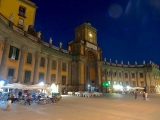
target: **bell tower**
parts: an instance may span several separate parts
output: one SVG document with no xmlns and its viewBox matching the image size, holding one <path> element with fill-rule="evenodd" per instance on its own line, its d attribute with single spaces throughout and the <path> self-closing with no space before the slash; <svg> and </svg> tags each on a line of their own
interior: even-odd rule
<svg viewBox="0 0 160 120">
<path fill-rule="evenodd" d="M 97 42 L 97 30 L 89 23 L 84 23 L 79 26 L 75 28 L 75 39 L 72 41 L 68 43 L 69 49 L 72 54 L 73 54 L 72 71 L 72 80 L 72 84 L 77 86 L 79 90 L 84 91 L 93 91 L 96 89 L 101 90 L 101 74 L 100 76 L 101 70 L 101 56 L 102 52 L 100 48 L 98 47 Z"/>
<path fill-rule="evenodd" d="M 92 27 L 90 23 L 85 23 L 75 28 L 75 40 L 85 40 L 94 44 L 97 44 L 97 30 L 93 27 Z"/>
</svg>

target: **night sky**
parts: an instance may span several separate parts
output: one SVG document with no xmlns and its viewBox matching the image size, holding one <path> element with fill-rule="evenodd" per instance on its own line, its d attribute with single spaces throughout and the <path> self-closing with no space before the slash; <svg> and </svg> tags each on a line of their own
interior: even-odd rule
<svg viewBox="0 0 160 120">
<path fill-rule="evenodd" d="M 59 47 L 59 41 L 63 43 L 62 49 L 67 49 L 67 43 L 72 40 L 74 40 L 75 34 L 74 29 L 85 22 L 90 22 L 92 26 L 97 29 L 97 39 L 98 45 L 102 50 L 102 56 L 104 60 L 105 56 L 107 61 L 111 59 L 114 64 L 116 59 L 120 64 L 122 60 L 125 65 L 129 60 L 130 64 L 135 64 L 135 60 L 138 64 L 142 64 L 144 59 L 148 64 L 150 60 L 159 65 L 160 65 L 160 4 L 160 0 L 32 0 L 38 7 L 36 14 L 35 27 L 36 31 L 42 31 L 42 37 L 47 43 L 51 36 L 53 40 L 52 44 Z"/>
</svg>

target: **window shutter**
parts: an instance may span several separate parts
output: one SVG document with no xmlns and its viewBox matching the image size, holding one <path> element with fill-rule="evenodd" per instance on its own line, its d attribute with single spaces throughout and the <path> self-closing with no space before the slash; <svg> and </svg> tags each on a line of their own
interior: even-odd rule
<svg viewBox="0 0 160 120">
<path fill-rule="evenodd" d="M 13 46 L 10 46 L 9 57 L 10 59 L 12 56 L 13 50 Z"/>
<path fill-rule="evenodd" d="M 16 55 L 15 60 L 18 60 L 19 56 L 19 49 L 16 48 Z"/>
</svg>

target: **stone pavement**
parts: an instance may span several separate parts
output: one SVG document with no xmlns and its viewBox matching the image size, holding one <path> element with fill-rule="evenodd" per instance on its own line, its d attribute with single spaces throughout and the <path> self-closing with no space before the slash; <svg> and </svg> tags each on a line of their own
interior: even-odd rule
<svg viewBox="0 0 160 120">
<path fill-rule="evenodd" d="M 104 94 L 104 96 L 102 97 L 93 97 L 89 98 L 70 96 L 66 95 L 62 97 L 62 98 L 58 103 L 42 105 L 33 104 L 31 105 L 22 105 L 14 103 L 12 105 L 11 111 L 4 111 L 6 104 L 7 103 L 1 102 L 0 105 L 0 120 L 160 120 L 159 107 L 160 109 L 160 95 L 156 94 L 152 94 L 148 96 L 151 98 L 147 101 L 143 100 L 142 95 L 138 95 L 138 99 L 134 99 L 134 95 L 132 94 Z"/>
</svg>

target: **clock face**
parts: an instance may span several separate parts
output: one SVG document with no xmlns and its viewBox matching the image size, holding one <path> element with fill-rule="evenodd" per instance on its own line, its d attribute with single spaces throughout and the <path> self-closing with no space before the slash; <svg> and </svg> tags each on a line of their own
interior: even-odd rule
<svg viewBox="0 0 160 120">
<path fill-rule="evenodd" d="M 92 38 L 93 36 L 91 32 L 89 32 L 89 37 Z"/>
</svg>

